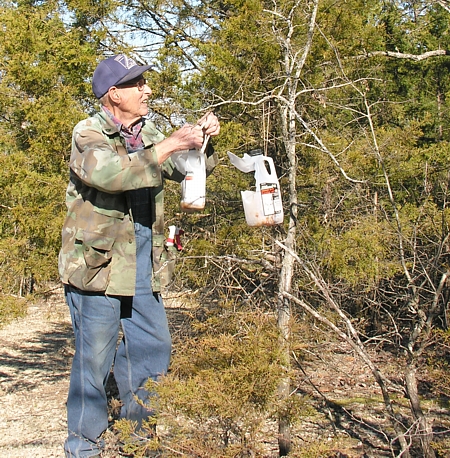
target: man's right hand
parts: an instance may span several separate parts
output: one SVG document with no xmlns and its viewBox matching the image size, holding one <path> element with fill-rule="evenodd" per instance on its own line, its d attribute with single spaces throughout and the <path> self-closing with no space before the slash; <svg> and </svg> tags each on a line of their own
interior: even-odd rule
<svg viewBox="0 0 450 458">
<path fill-rule="evenodd" d="M 200 149 L 203 143 L 204 137 L 204 133 L 202 128 L 200 125 L 196 125 L 186 124 L 178 130 L 173 133 L 170 137 L 174 136 L 178 140 L 180 145 L 187 145 L 184 147 L 180 147 L 180 150 L 191 149 Z"/>
<path fill-rule="evenodd" d="M 204 131 L 200 125 L 194 125 L 186 124 L 159 143 L 155 145 L 159 165 L 174 153 L 180 151 L 192 149 L 200 149 L 203 143 L 204 135 Z"/>
</svg>

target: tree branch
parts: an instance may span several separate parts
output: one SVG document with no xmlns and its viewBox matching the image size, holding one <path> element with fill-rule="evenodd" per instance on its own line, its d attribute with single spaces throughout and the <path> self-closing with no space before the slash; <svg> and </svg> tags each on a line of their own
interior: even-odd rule
<svg viewBox="0 0 450 458">
<path fill-rule="evenodd" d="M 421 61 L 433 57 L 445 56 L 450 55 L 450 50 L 435 50 L 433 51 L 429 51 L 423 54 L 418 55 L 414 54 L 398 52 L 384 51 L 376 51 L 368 52 L 364 54 L 352 57 L 355 59 L 361 59 L 374 57 L 378 56 L 382 56 L 391 58 L 402 59 L 407 59 L 415 61 Z"/>
</svg>

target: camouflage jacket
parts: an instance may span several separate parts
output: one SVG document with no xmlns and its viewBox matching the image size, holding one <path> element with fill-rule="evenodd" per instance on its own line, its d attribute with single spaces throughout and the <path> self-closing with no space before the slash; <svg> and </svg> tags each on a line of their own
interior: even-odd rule
<svg viewBox="0 0 450 458">
<path fill-rule="evenodd" d="M 125 191 L 146 187 L 151 188 L 152 212 L 152 252 L 153 272 L 152 285 L 154 291 L 160 291 L 161 287 L 168 283 L 174 266 L 174 254 L 165 248 L 164 224 L 163 179 L 168 178 L 180 182 L 185 178 L 175 167 L 170 158 L 159 166 L 153 145 L 164 139 L 164 135 L 150 122 L 146 120 L 142 129 L 144 149 L 128 154 L 123 140 L 114 124 L 103 111 L 82 121 L 74 128 L 70 161 L 70 178 L 66 194 L 67 215 L 62 230 L 62 246 L 59 256 L 59 273 L 63 283 L 72 285 L 84 291 L 103 292 L 108 295 L 133 296 L 135 292 L 136 268 L 136 248 L 133 221 Z M 217 163 L 217 155 L 210 146 L 207 152 L 206 168 L 209 174 Z"/>
</svg>

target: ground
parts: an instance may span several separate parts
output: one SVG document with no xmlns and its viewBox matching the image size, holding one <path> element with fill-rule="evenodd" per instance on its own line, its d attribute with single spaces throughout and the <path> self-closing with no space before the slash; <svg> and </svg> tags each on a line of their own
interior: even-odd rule
<svg viewBox="0 0 450 458">
<path fill-rule="evenodd" d="M 62 444 L 64 441 L 66 428 L 65 407 L 70 371 L 70 357 L 72 353 L 72 335 L 69 312 L 62 298 L 62 289 L 56 288 L 46 301 L 40 301 L 30 306 L 26 317 L 14 321 L 0 331 L 0 457 L 5 458 L 43 458 L 64 457 Z"/>
<path fill-rule="evenodd" d="M 71 358 L 73 354 L 73 335 L 68 307 L 64 301 L 62 288 L 57 286 L 49 290 L 45 300 L 40 300 L 30 305 L 26 316 L 15 320 L 0 331 L 0 458 L 60 458 L 64 457 L 63 444 L 66 434 L 66 412 L 65 405 L 69 383 Z M 172 302 L 168 297 L 165 305 L 170 310 Z M 107 388 L 114 390 L 115 386 L 113 380 Z M 111 457 L 117 456 L 113 452 L 105 454 Z"/>
<path fill-rule="evenodd" d="M 65 403 L 68 389 L 71 357 L 73 353 L 72 332 L 68 310 L 64 301 L 61 288 L 55 287 L 46 298 L 30 305 L 26 317 L 15 320 L 0 331 L 0 458 L 63 458 L 62 446 L 66 433 Z M 298 373 L 296 391 L 298 395 L 307 397 L 316 410 L 312 415 L 304 417 L 300 423 L 293 428 L 293 441 L 298 445 L 321 443 L 336 444 L 336 454 L 323 456 L 373 458 L 393 456 L 382 430 L 387 427 L 379 389 L 368 370 L 354 355 L 351 350 L 341 343 L 324 342 L 320 355 L 315 354 L 298 362 Z M 442 434 L 447 435 L 450 430 L 448 406 L 428 398 L 424 404 L 429 415 L 441 426 Z M 182 329 L 183 313 L 174 302 L 166 300 L 169 318 L 174 335 Z M 396 376 L 396 367 L 387 354 L 379 353 L 373 355 L 374 360 L 393 381 Z M 400 392 L 395 405 L 405 416 L 410 410 L 407 402 Z M 277 442 L 271 439 L 267 444 L 267 457 L 277 457 Z M 112 452 L 104 455 L 110 457 L 118 456 Z M 294 456 L 304 458 L 301 453 Z"/>
</svg>

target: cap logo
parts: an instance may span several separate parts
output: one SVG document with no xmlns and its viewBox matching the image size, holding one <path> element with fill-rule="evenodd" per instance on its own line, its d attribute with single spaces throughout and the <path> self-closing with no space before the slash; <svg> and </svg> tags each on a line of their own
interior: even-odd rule
<svg viewBox="0 0 450 458">
<path fill-rule="evenodd" d="M 133 67 L 137 65 L 137 63 L 132 59 L 122 54 L 117 56 L 116 56 L 114 60 L 121 64 L 124 68 L 128 70 Z"/>
</svg>

